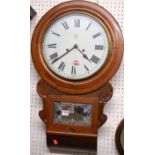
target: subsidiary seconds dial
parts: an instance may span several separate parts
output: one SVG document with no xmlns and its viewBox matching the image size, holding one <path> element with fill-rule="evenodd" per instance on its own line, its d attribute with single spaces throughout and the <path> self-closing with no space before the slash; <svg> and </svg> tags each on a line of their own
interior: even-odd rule
<svg viewBox="0 0 155 155">
<path fill-rule="evenodd" d="M 46 63 L 48 67 L 52 72 L 61 77 L 70 80 L 79 80 L 87 78 L 93 75 L 102 68 L 103 65 L 105 64 L 109 54 L 109 40 L 107 32 L 104 26 L 100 21 L 93 17 L 87 14 L 83 13 L 70 13 L 59 18 L 52 24 L 50 26 L 45 34 L 43 41 L 43 56 Z"/>
</svg>

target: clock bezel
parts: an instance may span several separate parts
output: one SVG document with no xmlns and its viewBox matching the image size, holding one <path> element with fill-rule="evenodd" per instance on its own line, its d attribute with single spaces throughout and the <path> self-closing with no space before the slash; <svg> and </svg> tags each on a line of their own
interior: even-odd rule
<svg viewBox="0 0 155 155">
<path fill-rule="evenodd" d="M 45 14 L 37 25 L 34 31 L 31 44 L 32 58 L 35 66 L 42 79 L 46 81 L 48 84 L 56 89 L 65 93 L 74 94 L 82 94 L 91 92 L 96 90 L 100 88 L 106 84 L 114 75 L 118 69 L 121 63 L 123 55 L 123 36 L 120 28 L 118 24 L 111 14 L 108 11 L 101 7 L 93 3 L 85 1 L 68 1 L 70 2 L 65 2 L 60 4 L 56 6 L 50 10 Z M 42 45 L 45 33 L 51 24 L 53 22 L 58 18 L 63 15 L 67 14 L 73 12 L 84 12 L 95 17 L 104 24 L 110 36 L 110 40 L 109 44 L 111 49 L 111 52 L 109 56 L 107 61 L 102 67 L 95 75 L 91 76 L 86 79 L 78 81 L 68 80 L 67 80 L 56 75 L 49 69 L 44 60 L 42 53 Z"/>
<path fill-rule="evenodd" d="M 107 37 L 108 41 L 108 54 L 105 60 L 102 65 L 101 65 L 99 69 L 98 69 L 92 74 L 90 75 L 86 75 L 88 76 L 84 77 L 77 79 L 79 78 L 75 79 L 77 78 L 73 79 L 75 78 L 64 77 L 61 75 L 55 72 L 50 68 L 44 55 L 44 47 L 45 47 L 44 43 L 44 39 L 43 39 L 43 43 L 41 44 L 43 44 L 42 51 L 43 51 L 42 53 L 44 61 L 47 66 L 51 71 L 52 72 L 57 76 L 65 80 L 74 81 L 80 81 L 85 80 L 93 76 L 94 76 L 94 74 L 95 74 L 100 71 L 100 70 L 106 63 L 111 52 L 110 40 L 110 36 L 106 27 L 105 26 L 99 19 L 92 15 L 88 13 L 80 11 L 73 11 L 68 13 L 61 15 L 63 16 L 60 16 L 53 21 L 53 22 L 47 29 L 45 35 L 44 33 L 44 37 L 45 39 L 45 37 L 49 30 L 49 27 L 55 22 L 61 18 L 67 15 L 74 14 L 83 14 L 91 17 L 99 23 L 103 28 L 106 32 Z"/>
</svg>

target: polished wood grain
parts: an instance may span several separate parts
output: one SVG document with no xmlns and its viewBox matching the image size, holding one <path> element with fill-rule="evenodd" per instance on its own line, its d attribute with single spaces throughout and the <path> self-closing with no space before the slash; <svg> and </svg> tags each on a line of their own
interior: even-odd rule
<svg viewBox="0 0 155 155">
<path fill-rule="evenodd" d="M 56 6 L 47 12 L 42 18 L 36 27 L 34 31 L 31 44 L 32 58 L 35 66 L 42 79 L 47 82 L 50 86 L 62 92 L 70 94 L 84 94 L 89 93 L 95 91 L 100 88 L 107 84 L 108 82 L 114 75 L 117 71 L 121 63 L 123 55 L 123 36 L 120 28 L 118 24 L 111 14 L 105 9 L 93 3 L 85 1 L 80 1 L 76 0 L 78 1 L 71 1 L 62 3 Z M 61 16 L 62 16 L 68 13 L 72 13 L 73 12 L 83 12 L 95 17 L 100 21 L 103 23 L 106 28 L 109 35 L 110 54 L 106 63 L 100 70 L 99 72 L 98 72 L 93 76 L 84 80 L 76 81 L 70 81 L 59 77 L 52 72 L 47 66 L 43 58 L 42 49 L 42 45 L 44 36 L 47 30 L 52 23 Z"/>
</svg>

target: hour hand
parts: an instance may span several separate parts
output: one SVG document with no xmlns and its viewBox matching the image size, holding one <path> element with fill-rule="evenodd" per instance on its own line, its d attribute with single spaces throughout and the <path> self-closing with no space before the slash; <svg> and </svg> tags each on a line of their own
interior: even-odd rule
<svg viewBox="0 0 155 155">
<path fill-rule="evenodd" d="M 86 54 L 83 53 L 79 48 L 77 44 L 76 44 L 75 48 L 83 55 L 83 59 L 84 58 L 90 62 L 91 62 L 91 61 Z"/>
<path fill-rule="evenodd" d="M 91 61 L 87 56 L 87 55 L 83 53 L 83 58 L 87 59 L 90 63 Z"/>
</svg>

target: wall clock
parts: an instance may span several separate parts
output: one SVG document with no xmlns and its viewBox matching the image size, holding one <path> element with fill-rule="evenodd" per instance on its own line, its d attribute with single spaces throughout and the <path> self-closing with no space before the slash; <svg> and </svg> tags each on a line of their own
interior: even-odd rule
<svg viewBox="0 0 155 155">
<path fill-rule="evenodd" d="M 31 48 L 33 62 L 41 78 L 42 79 L 38 82 L 37 89 L 38 93 L 43 99 L 43 110 L 39 112 L 40 118 L 46 123 L 47 143 L 48 146 L 57 147 L 67 147 L 88 149 L 92 149 L 96 150 L 97 140 L 97 129 L 105 122 L 107 118 L 103 111 L 105 103 L 112 97 L 112 87 L 109 81 L 117 71 L 121 63 L 123 55 L 123 38 L 121 30 L 117 22 L 109 12 L 103 8 L 93 3 L 85 1 L 67 1 L 69 2 L 62 3 L 49 10 L 41 19 L 35 29 L 33 34 Z"/>
</svg>

